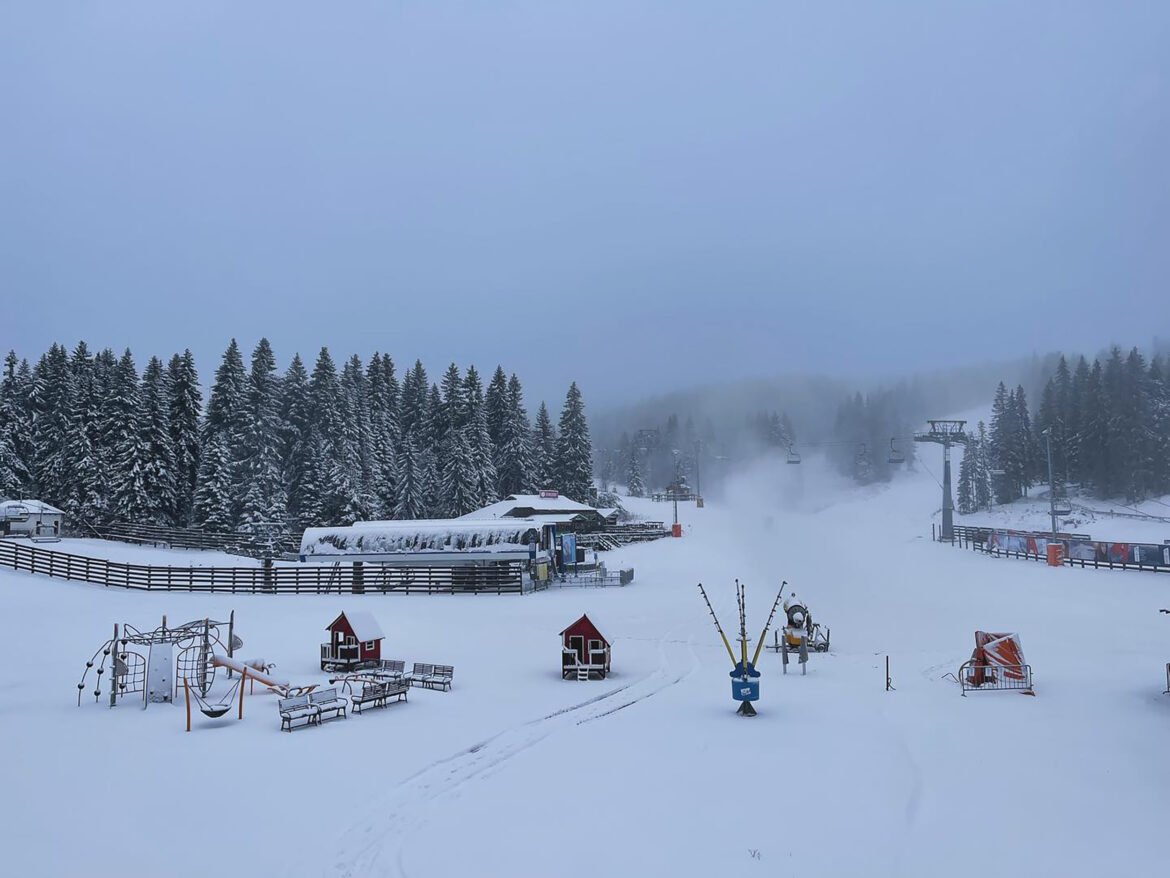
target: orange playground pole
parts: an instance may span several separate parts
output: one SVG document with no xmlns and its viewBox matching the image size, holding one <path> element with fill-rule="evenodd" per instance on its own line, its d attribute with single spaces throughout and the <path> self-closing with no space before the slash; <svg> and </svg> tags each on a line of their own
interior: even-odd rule
<svg viewBox="0 0 1170 878">
<path fill-rule="evenodd" d="M 191 722 L 190 699 L 188 682 L 186 677 L 183 678 L 185 696 L 186 716 L 186 731 L 190 733 L 191 727 Z"/>
<path fill-rule="evenodd" d="M 247 667 L 245 664 L 239 686 L 240 693 L 239 696 L 239 702 L 238 719 L 242 720 L 243 714 L 244 692 L 244 684 L 247 680 L 248 674 Z"/>
</svg>

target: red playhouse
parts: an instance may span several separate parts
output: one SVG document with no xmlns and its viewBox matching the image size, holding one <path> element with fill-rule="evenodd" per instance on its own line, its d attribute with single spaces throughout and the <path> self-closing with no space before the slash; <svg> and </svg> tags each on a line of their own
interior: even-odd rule
<svg viewBox="0 0 1170 878">
<path fill-rule="evenodd" d="M 341 613 L 327 628 L 330 633 L 329 641 L 321 644 L 321 670 L 326 671 L 352 671 L 376 666 L 381 659 L 380 648 L 384 635 L 376 619 L 367 611 L 353 610 Z"/>
<path fill-rule="evenodd" d="M 562 641 L 562 678 L 572 678 L 577 680 L 604 679 L 610 672 L 610 645 L 587 615 L 583 615 L 560 633 Z"/>
</svg>

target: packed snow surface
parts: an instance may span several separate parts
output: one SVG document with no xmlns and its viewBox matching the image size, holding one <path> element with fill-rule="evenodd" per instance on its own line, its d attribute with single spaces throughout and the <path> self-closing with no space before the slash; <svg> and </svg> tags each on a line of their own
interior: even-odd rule
<svg viewBox="0 0 1170 878">
<path fill-rule="evenodd" d="M 939 488 L 923 467 L 883 487 L 853 489 L 808 460 L 800 466 L 760 470 L 702 510 L 680 505 L 685 536 L 627 548 L 607 558 L 610 567 L 634 566 L 638 579 L 626 588 L 562 588 L 527 596 L 236 595 L 146 594 L 0 571 L 0 612 L 12 622 L 0 642 L 5 792 L 0 832 L 6 873 L 25 876 L 250 875 L 357 876 L 799 876 L 1165 875 L 1170 697 L 1161 695 L 1170 647 L 1170 575 L 1060 568 L 984 555 L 928 541 Z M 79 709 L 76 689 L 84 664 L 118 621 L 152 627 L 162 618 L 224 618 L 233 609 L 246 654 L 264 654 L 292 684 L 326 682 L 317 662 L 323 628 L 342 610 L 370 611 L 386 633 L 383 657 L 455 665 L 453 692 L 411 691 L 409 702 L 288 734 L 281 732 L 273 694 L 247 695 L 244 720 L 195 718 L 187 735 L 182 706 L 95 705 L 89 686 Z M 831 631 L 832 653 L 812 656 L 807 676 L 782 674 L 778 656 L 765 652 L 759 717 L 739 719 L 730 696 L 730 662 L 695 586 L 703 582 L 725 627 L 734 627 L 734 581 L 746 581 L 752 647 L 782 580 Z M 976 629 L 1018 632 L 1035 675 L 1036 698 L 1010 693 L 961 694 L 948 674 L 970 655 Z M 586 611 L 613 645 L 613 676 L 590 683 L 561 680 L 559 632 Z M 885 690 L 886 655 L 896 691 Z M 637 510 L 661 519 L 649 502 Z"/>
</svg>

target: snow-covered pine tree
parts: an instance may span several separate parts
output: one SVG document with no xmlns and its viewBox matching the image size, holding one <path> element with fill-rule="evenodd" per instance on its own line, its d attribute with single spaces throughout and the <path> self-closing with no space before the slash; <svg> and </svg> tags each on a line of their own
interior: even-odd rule
<svg viewBox="0 0 1170 878">
<path fill-rule="evenodd" d="M 1168 379 L 1166 363 L 1160 356 L 1155 356 L 1151 361 L 1148 375 L 1150 399 L 1149 399 L 1152 476 L 1154 491 L 1159 494 L 1170 493 L 1170 383 Z"/>
<path fill-rule="evenodd" d="M 484 400 L 486 421 L 493 446 L 498 452 L 505 445 L 504 430 L 509 415 L 508 392 L 508 379 L 501 365 L 498 365 L 486 391 Z M 503 469 L 502 463 L 498 458 L 496 462 L 499 471 Z"/>
<path fill-rule="evenodd" d="M 367 380 L 369 391 L 371 462 L 374 469 L 373 476 L 374 504 L 377 516 L 390 518 L 397 503 L 397 467 L 396 458 L 398 442 L 397 407 L 398 390 L 392 358 L 375 353 L 367 369 Z"/>
<path fill-rule="evenodd" d="M 477 508 L 479 504 L 477 476 L 466 429 L 450 429 L 445 443 L 446 453 L 441 473 L 440 488 L 442 512 L 445 517 L 459 517 Z"/>
<path fill-rule="evenodd" d="M 522 386 L 517 376 L 513 374 L 506 388 L 506 417 L 500 428 L 499 440 L 501 444 L 497 452 L 500 467 L 498 471 L 499 496 L 507 496 L 513 494 L 530 494 L 536 490 L 531 430 L 523 401 Z"/>
<path fill-rule="evenodd" d="M 279 411 L 279 443 L 282 479 L 286 492 L 289 518 L 302 527 L 320 524 L 318 519 L 302 515 L 306 506 L 313 507 L 316 501 L 307 496 L 306 481 L 311 453 L 310 436 L 312 425 L 311 403 L 309 397 L 309 376 L 298 352 L 293 357 L 281 381 Z"/>
<path fill-rule="evenodd" d="M 147 504 L 142 516 L 146 522 L 161 525 L 175 525 L 173 513 L 178 504 L 174 451 L 169 421 L 169 406 L 170 390 L 162 363 L 157 357 L 152 357 L 143 373 L 141 392 L 141 438 L 145 449 L 144 472 L 144 485 Z"/>
<path fill-rule="evenodd" d="M 975 465 L 973 474 L 974 488 L 974 502 L 977 509 L 987 511 L 991 509 L 993 499 L 992 484 L 988 454 L 988 446 L 987 431 L 984 422 L 980 421 L 977 428 L 977 434 L 974 441 L 975 449 Z"/>
<path fill-rule="evenodd" d="M 217 530 L 234 530 L 239 521 L 239 500 L 236 459 L 233 451 L 247 431 L 247 375 L 238 344 L 233 337 L 223 356 L 210 392 L 203 429 L 202 445 L 204 453 L 215 443 L 216 458 L 211 460 L 201 459 L 196 491 L 195 516 L 196 523 Z M 214 480 L 206 486 L 201 483 L 204 478 Z M 213 506 L 212 502 L 225 503 L 225 507 Z"/>
<path fill-rule="evenodd" d="M 588 503 L 591 498 L 593 482 L 591 442 L 581 392 L 574 381 L 567 393 L 559 424 L 556 460 L 556 471 L 559 489 L 562 494 L 579 502 Z"/>
<path fill-rule="evenodd" d="M 62 505 L 68 493 L 70 477 L 65 451 L 65 439 L 68 429 L 73 391 L 72 375 L 69 369 L 67 352 L 62 345 L 54 343 L 46 354 L 41 357 L 34 371 L 34 381 L 31 398 L 33 418 L 32 427 L 34 457 L 31 462 L 37 490 L 41 498 L 55 505 Z"/>
<path fill-rule="evenodd" d="M 533 461 L 535 482 L 538 489 L 553 489 L 557 483 L 556 465 L 557 455 L 557 436 L 546 404 L 542 401 L 538 410 L 533 441 Z"/>
<path fill-rule="evenodd" d="M 399 426 L 402 435 L 414 434 L 416 443 L 422 443 L 423 425 L 427 418 L 428 392 L 430 386 L 428 376 L 421 362 L 417 360 L 414 366 L 405 375 L 403 382 L 399 413 Z"/>
<path fill-rule="evenodd" d="M 476 509 L 498 500 L 499 479 L 496 464 L 497 450 L 494 446 L 487 425 L 484 393 L 479 375 L 474 365 L 470 365 L 464 377 L 465 433 L 471 457 L 475 482 Z"/>
<path fill-rule="evenodd" d="M 240 531 L 254 535 L 262 535 L 273 529 L 283 529 L 288 516 L 288 499 L 282 471 L 281 441 L 282 427 L 280 416 L 282 394 L 273 351 L 267 339 L 262 337 L 253 352 L 245 390 L 246 429 L 237 446 L 235 458 L 236 472 L 233 492 L 238 502 Z"/>
<path fill-rule="evenodd" d="M 639 460 L 638 450 L 636 446 L 630 445 L 626 476 L 628 495 L 632 497 L 643 497 L 645 492 Z"/>
<path fill-rule="evenodd" d="M 11 497 L 27 496 L 26 489 L 31 481 L 29 469 L 24 450 L 27 446 L 31 437 L 31 419 L 28 414 L 27 393 L 19 384 L 17 375 L 18 359 L 14 351 L 10 351 L 4 361 L 3 376 L 0 380 L 0 495 Z"/>
<path fill-rule="evenodd" d="M 105 431 L 111 453 L 111 506 L 113 518 L 118 521 L 136 523 L 149 520 L 154 508 L 149 488 L 151 450 L 145 439 L 144 423 L 145 419 L 137 372 L 130 349 L 126 349 L 116 368 L 113 385 L 113 392 L 107 401 L 105 422 L 107 426 Z"/>
<path fill-rule="evenodd" d="M 170 513 L 175 524 L 182 527 L 189 526 L 193 520 L 194 495 L 197 481 L 201 452 L 200 423 L 202 408 L 202 397 L 195 362 L 191 352 L 188 348 L 182 355 L 174 355 L 168 365 L 168 422 L 174 459 L 175 485 L 175 501 Z"/>
<path fill-rule="evenodd" d="M 210 531 L 227 532 L 235 529 L 236 522 L 232 511 L 233 479 L 233 465 L 227 436 L 220 432 L 209 432 L 201 456 L 194 506 L 195 520 Z"/>
<path fill-rule="evenodd" d="M 428 489 L 423 476 L 419 450 L 416 445 L 414 435 L 411 433 L 404 436 L 399 446 L 397 457 L 398 484 L 397 505 L 393 511 L 394 517 L 400 519 L 420 519 L 426 517 L 429 501 L 427 494 Z"/>
<path fill-rule="evenodd" d="M 1013 483 L 1011 459 L 1013 438 L 1015 431 L 1015 407 L 1009 399 L 1009 395 L 1004 383 L 1000 382 L 996 390 L 993 402 L 988 444 L 989 459 L 993 469 L 1002 473 L 994 478 L 994 485 L 996 502 L 1002 504 L 1011 502 L 1019 497 L 1019 488 Z"/>
<path fill-rule="evenodd" d="M 966 442 L 959 468 L 957 499 L 957 508 L 960 514 L 967 515 L 976 511 L 975 494 L 975 462 L 977 453 L 977 443 L 973 438 Z"/>
</svg>

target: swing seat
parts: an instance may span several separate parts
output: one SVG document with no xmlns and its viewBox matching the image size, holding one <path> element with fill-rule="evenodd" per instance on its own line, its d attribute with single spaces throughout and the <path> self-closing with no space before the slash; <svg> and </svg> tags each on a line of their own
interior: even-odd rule
<svg viewBox="0 0 1170 878">
<path fill-rule="evenodd" d="M 218 718 L 223 716 L 230 710 L 232 705 L 217 706 L 208 706 L 200 708 L 201 712 L 206 716 L 210 718 Z"/>
</svg>

